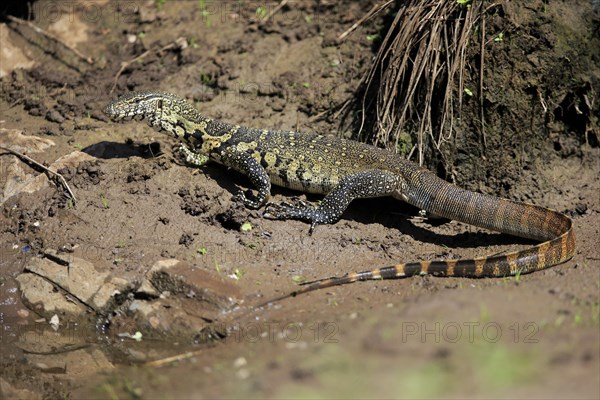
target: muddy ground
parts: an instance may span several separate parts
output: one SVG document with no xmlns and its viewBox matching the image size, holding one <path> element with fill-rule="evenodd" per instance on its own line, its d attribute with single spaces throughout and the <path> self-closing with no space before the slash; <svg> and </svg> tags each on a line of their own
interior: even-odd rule
<svg viewBox="0 0 600 400">
<path fill-rule="evenodd" d="M 277 3 L 171 1 L 32 2 L 30 20 L 51 34 L 52 39 L 6 16 L 29 17 L 26 7 L 3 10 L 0 145 L 22 152 L 62 173 L 78 199 L 74 203 L 57 181 L 8 153 L 0 156 L 2 195 L 0 270 L 1 373 L 0 388 L 3 398 L 207 398 L 219 397 L 600 398 L 600 169 L 598 141 L 599 19 L 590 1 L 552 1 L 500 2 L 487 17 L 485 92 L 488 149 L 482 150 L 476 132 L 479 100 L 467 100 L 452 148 L 443 149 L 453 164 L 449 178 L 468 188 L 556 209 L 573 217 L 579 246 L 573 260 L 545 271 L 513 278 L 472 280 L 423 277 L 355 284 L 315 292 L 252 311 L 251 306 L 294 289 L 299 282 L 405 261 L 470 257 L 528 247 L 530 242 L 453 222 L 440 223 L 419 218 L 418 211 L 391 199 L 357 200 L 336 225 L 320 226 L 311 237 L 306 223 L 271 221 L 233 201 L 233 194 L 250 186 L 246 178 L 211 163 L 200 169 L 188 166 L 174 151 L 175 142 L 141 123 L 112 124 L 101 110 L 115 95 L 134 90 L 164 90 L 189 98 L 207 116 L 250 126 L 351 135 L 355 126 L 331 111 L 354 95 L 389 21 L 384 14 L 360 26 L 346 41 L 338 43 L 335 38 L 361 18 L 376 2 L 294 1 L 277 10 Z M 478 86 L 478 44 L 475 36 L 465 77 L 467 88 Z M 275 188 L 273 201 L 282 201 L 299 194 Z M 314 202 L 320 197 L 299 195 Z"/>
</svg>

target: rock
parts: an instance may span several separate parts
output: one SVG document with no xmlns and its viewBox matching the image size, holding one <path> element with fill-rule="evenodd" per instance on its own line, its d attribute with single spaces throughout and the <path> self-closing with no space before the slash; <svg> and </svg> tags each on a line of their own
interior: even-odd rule
<svg viewBox="0 0 600 400">
<path fill-rule="evenodd" d="M 216 320 L 223 311 L 229 310 L 240 301 L 241 295 L 239 288 L 236 284 L 215 274 L 201 268 L 194 267 L 187 263 L 174 259 L 167 259 L 156 262 L 146 274 L 144 280 L 136 292 L 138 298 L 129 303 L 126 310 L 113 318 L 111 326 L 120 327 L 112 334 L 133 334 L 137 330 L 142 332 L 144 338 L 192 338 L 209 326 L 211 322 Z"/>
<path fill-rule="evenodd" d="M 111 300 L 117 295 L 121 294 L 123 290 L 129 286 L 129 282 L 123 278 L 115 277 L 111 277 L 108 282 L 101 286 L 100 288 L 93 297 L 91 302 L 96 309 L 107 309 Z"/>
<path fill-rule="evenodd" d="M 130 283 L 123 278 L 109 277 L 109 272 L 101 272 L 97 271 L 92 263 L 83 259 L 69 255 L 69 259 L 64 261 L 69 265 L 63 265 L 45 258 L 33 258 L 25 268 L 26 271 L 33 272 L 58 285 L 79 301 L 97 311 L 101 311 L 107 308 L 113 296 L 120 293 L 128 288 Z M 60 260 L 60 257 L 55 251 L 47 250 L 46 253 Z"/>
<path fill-rule="evenodd" d="M 128 311 L 133 314 L 134 324 L 123 324 L 131 331 L 127 332 L 116 332 L 117 336 L 127 333 L 132 334 L 140 330 L 143 334 L 143 338 L 153 339 L 169 337 L 182 338 L 190 338 L 208 326 L 211 319 L 215 317 L 213 313 L 200 309 L 191 302 L 183 302 L 176 298 L 160 298 L 152 301 L 134 300 L 129 306 Z"/>
<path fill-rule="evenodd" d="M 48 111 L 46 115 L 46 119 L 51 122 L 59 123 L 59 124 L 65 121 L 65 118 L 56 110 L 53 109 Z"/>
<path fill-rule="evenodd" d="M 88 43 L 89 39 L 88 31 L 90 30 L 88 23 L 92 20 L 91 16 L 98 17 L 94 14 L 97 10 L 91 12 L 75 13 L 59 13 L 51 19 L 51 24 L 47 27 L 48 31 L 56 36 L 62 41 L 72 47 L 76 47 L 81 44 Z M 85 19 L 81 17 L 85 15 Z"/>
<path fill-rule="evenodd" d="M 34 66 L 35 63 L 31 54 L 24 50 L 22 45 L 20 45 L 18 41 L 15 40 L 14 35 L 9 35 L 10 29 L 4 22 L 0 26 L 0 40 L 3 44 L 0 48 L 0 58 L 2 61 L 2 65 L 0 65 L 0 78 L 10 74 L 13 71 L 17 69 L 28 69 Z"/>
<path fill-rule="evenodd" d="M 96 271 L 93 264 L 85 260 L 76 257 L 72 257 L 68 265 L 62 265 L 45 258 L 33 258 L 24 270 L 33 272 L 45 278 L 59 286 L 83 303 L 91 306 L 91 300 L 96 293 L 103 285 L 109 274 Z"/>
<path fill-rule="evenodd" d="M 82 304 L 77 304 L 67 300 L 60 292 L 54 290 L 54 285 L 38 275 L 27 273 L 23 273 L 16 278 L 20 285 L 20 289 L 25 303 L 29 308 L 49 320 L 53 315 L 58 313 L 68 316 L 78 316 L 85 312 L 86 308 Z"/>
<path fill-rule="evenodd" d="M 160 293 L 157 290 L 148 279 L 144 279 L 142 283 L 138 289 L 137 288 L 136 293 L 144 295 L 148 297 L 159 297 Z"/>
<path fill-rule="evenodd" d="M 52 140 L 23 134 L 22 130 L 0 128 L 0 145 L 22 153 L 26 153 L 28 154 L 41 152 L 47 148 L 56 145 Z"/>
<path fill-rule="evenodd" d="M 27 174 L 21 166 L 22 161 L 14 157 L 6 165 L 5 170 L 7 179 L 0 180 L 0 182 L 4 182 L 4 187 L 0 187 L 0 204 L 3 204 L 6 200 L 14 195 L 21 193 L 34 193 L 48 186 L 49 184 L 48 176 L 42 173 L 37 175 Z M 20 134 L 13 132 L 7 141 L 3 138 L 0 142 L 3 146 L 19 151 L 23 146 L 32 146 L 32 149 L 43 149 L 55 144 L 51 140 L 38 138 L 34 140 Z M 79 151 L 75 151 L 60 158 L 51 164 L 49 168 L 56 172 L 60 169 L 69 166 L 77 166 L 80 162 L 95 160 L 95 158 L 85 153 Z M 0 129 L 0 134 L 8 131 Z M 32 152 L 26 149 L 26 152 L 30 153 Z"/>
<path fill-rule="evenodd" d="M 47 321 L 45 321 L 21 327 L 21 334 L 14 345 L 28 353 L 45 354 L 56 353 L 60 353 L 73 350 L 77 348 L 85 346 L 96 340 L 96 335 L 92 325 L 86 332 L 80 323 L 63 319 L 58 330 L 56 331 L 50 327 Z"/>
<path fill-rule="evenodd" d="M 209 308 L 220 311 L 228 310 L 237 303 L 241 296 L 240 288 L 234 283 L 204 269 L 191 266 L 187 263 L 174 259 L 168 259 L 156 262 L 146 275 L 146 279 L 150 281 L 152 285 L 159 292 L 163 292 L 167 291 L 173 294 L 178 294 L 202 303 Z"/>
<path fill-rule="evenodd" d="M 31 364 L 36 366 L 44 372 L 49 373 L 57 373 L 70 379 L 79 379 L 110 370 L 114 369 L 114 366 L 100 350 L 93 348 L 91 350 L 83 349 L 55 354 L 42 355 L 38 354 L 26 354 L 26 358 Z"/>
<path fill-rule="evenodd" d="M 48 177 L 44 174 L 33 175 L 25 172 L 21 165 L 21 161 L 15 157 L 6 162 L 4 172 L 6 172 L 6 179 L 2 179 L 4 187 L 0 188 L 3 191 L 0 194 L 0 204 L 2 204 L 11 197 L 20 193 L 33 193 L 48 186 Z"/>
<path fill-rule="evenodd" d="M 94 161 L 96 158 L 89 155 L 83 152 L 79 151 L 75 151 L 61 157 L 51 164 L 50 168 L 51 168 L 55 171 L 59 170 L 66 167 L 76 167 L 81 163 L 85 161 Z"/>
</svg>

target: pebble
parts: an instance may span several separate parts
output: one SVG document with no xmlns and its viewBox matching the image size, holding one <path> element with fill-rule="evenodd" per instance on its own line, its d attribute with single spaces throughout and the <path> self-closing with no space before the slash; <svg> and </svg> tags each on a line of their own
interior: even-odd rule
<svg viewBox="0 0 600 400">
<path fill-rule="evenodd" d="M 62 123 L 66 120 L 65 119 L 58 111 L 54 110 L 49 110 L 46 115 L 46 119 L 51 122 Z"/>
</svg>

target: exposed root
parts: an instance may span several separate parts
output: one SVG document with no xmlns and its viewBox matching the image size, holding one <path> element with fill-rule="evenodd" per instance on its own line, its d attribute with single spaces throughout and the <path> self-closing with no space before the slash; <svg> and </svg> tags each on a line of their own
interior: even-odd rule
<svg viewBox="0 0 600 400">
<path fill-rule="evenodd" d="M 473 37 L 474 28 L 480 19 L 493 5 L 484 8 L 483 2 L 472 2 L 468 7 L 456 1 L 410 0 L 401 3 L 371 67 L 362 80 L 360 89 L 362 94 L 360 107 L 362 111 L 359 134 L 368 126 L 375 145 L 380 144 L 390 148 L 398 148 L 402 132 L 407 132 L 416 135 L 416 161 L 423 165 L 426 149 L 430 148 L 439 151 L 443 143 L 451 139 L 456 118 L 460 112 L 465 91 L 463 73 L 469 40 Z M 483 74 L 480 80 L 480 92 L 483 87 Z M 373 115 L 372 120 L 367 120 L 366 115 Z M 345 111 L 349 111 L 351 106 L 346 104 Z M 480 75 L 484 68 L 481 64 Z"/>
</svg>

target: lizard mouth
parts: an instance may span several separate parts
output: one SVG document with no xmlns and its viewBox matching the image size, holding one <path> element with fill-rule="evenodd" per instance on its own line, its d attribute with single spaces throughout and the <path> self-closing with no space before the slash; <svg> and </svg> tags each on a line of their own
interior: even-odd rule
<svg viewBox="0 0 600 400">
<path fill-rule="evenodd" d="M 107 105 L 106 105 L 103 110 L 104 114 L 108 116 L 110 119 L 114 120 L 118 119 L 118 114 L 113 104 L 111 103 Z"/>
<path fill-rule="evenodd" d="M 142 113 L 132 108 L 128 110 L 119 109 L 114 103 L 109 103 L 103 110 L 104 114 L 106 114 L 112 121 L 117 122 L 128 121 L 133 120 L 140 121 L 144 119 L 145 115 Z"/>
</svg>

